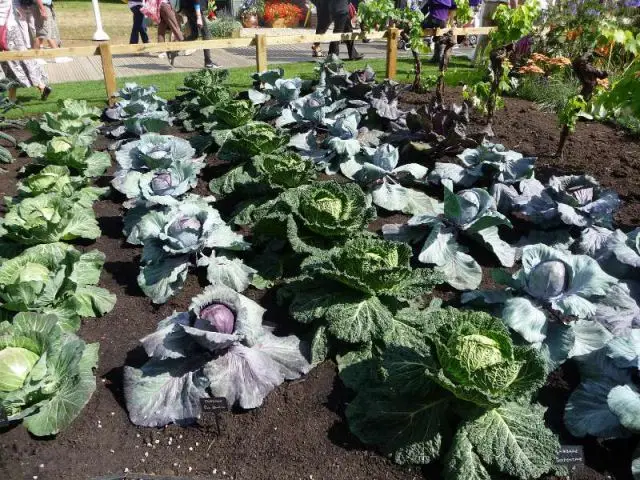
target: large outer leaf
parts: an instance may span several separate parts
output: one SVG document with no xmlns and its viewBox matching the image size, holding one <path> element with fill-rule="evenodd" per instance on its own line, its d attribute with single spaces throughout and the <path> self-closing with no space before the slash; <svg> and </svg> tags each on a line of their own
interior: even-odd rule
<svg viewBox="0 0 640 480">
<path fill-rule="evenodd" d="M 474 450 L 473 446 L 469 439 L 465 429 L 460 429 L 453 438 L 453 443 L 446 457 L 444 467 L 444 476 L 445 480 L 492 480 L 492 477 L 483 464 L 480 458 Z"/>
<path fill-rule="evenodd" d="M 209 397 L 205 389 L 207 382 L 200 373 L 191 369 L 198 368 L 204 361 L 193 357 L 189 361 L 181 360 L 149 361 L 139 369 L 125 366 L 124 373 L 124 392 L 130 419 L 135 424 L 140 426 L 159 427 L 174 422 L 180 424 L 187 424 L 194 423 L 200 415 L 200 399 Z"/>
<path fill-rule="evenodd" d="M 434 199 L 422 192 L 399 185 L 390 183 L 385 179 L 382 184 L 378 185 L 371 190 L 372 199 L 374 204 L 389 211 L 395 211 L 413 215 L 430 213 L 436 215 L 442 210 L 439 208 L 440 204 Z"/>
<path fill-rule="evenodd" d="M 174 257 L 167 257 L 163 260 L 157 262 L 149 263 L 141 267 L 140 273 L 137 278 L 138 284 L 144 293 L 151 298 L 154 303 L 164 303 L 179 290 L 183 287 L 190 264 L 189 257 L 185 255 Z"/>
<path fill-rule="evenodd" d="M 628 436 L 629 432 L 622 426 L 618 417 L 611 409 L 608 403 L 608 398 L 612 389 L 619 385 L 615 380 L 604 376 L 598 379 L 591 379 L 584 381 L 572 393 L 568 400 L 564 415 L 565 424 L 570 433 L 577 437 L 583 437 L 587 435 L 591 435 L 603 438 L 615 438 Z"/>
<path fill-rule="evenodd" d="M 640 433 L 640 394 L 637 389 L 629 385 L 623 385 L 612 388 L 607 397 L 607 402 L 611 410 L 619 419 L 621 425 L 626 428 L 635 433 Z"/>
<path fill-rule="evenodd" d="M 424 244 L 418 257 L 419 261 L 424 263 L 435 264 L 442 273 L 447 283 L 459 290 L 472 290 L 478 287 L 482 279 L 482 270 L 480 266 L 471 256 L 466 253 L 464 248 L 458 244 L 454 233 L 445 228 L 443 224 L 435 224 Z"/>
<path fill-rule="evenodd" d="M 348 407 L 346 413 L 351 431 L 363 442 L 380 445 L 385 453 L 393 453 L 395 460 L 401 463 L 413 463 L 424 464 L 429 463 L 439 457 L 443 438 L 448 432 L 448 424 L 446 414 L 452 400 L 449 394 L 428 381 L 424 374 L 424 369 L 430 367 L 430 360 L 408 349 L 393 347 L 386 353 L 384 365 L 388 372 L 388 383 L 364 389 Z"/>
<path fill-rule="evenodd" d="M 360 343 L 369 341 L 373 338 L 381 338 L 392 326 L 393 316 L 389 309 L 383 305 L 377 297 L 370 297 L 354 296 L 351 301 L 343 302 L 338 301 L 327 309 L 325 316 L 328 323 L 328 331 L 340 340 L 350 343 Z"/>
<path fill-rule="evenodd" d="M 487 464 L 505 474 L 513 476 L 522 480 L 534 480 L 548 472 L 554 467 L 559 444 L 557 439 L 550 430 L 545 427 L 543 417 L 545 409 L 539 405 L 528 405 L 513 403 L 508 403 L 498 408 L 487 411 L 484 415 L 464 425 L 469 440 L 480 458 Z"/>
<path fill-rule="evenodd" d="M 223 355 L 207 363 L 204 368 L 204 373 L 210 381 L 209 388 L 214 396 L 226 398 L 229 405 L 237 404 L 241 407 L 246 409 L 258 407 L 262 404 L 266 395 L 286 379 L 294 379 L 307 372 L 310 368 L 300 350 L 300 341 L 294 336 L 281 338 L 267 333 L 258 344 L 251 348 L 240 345 L 233 346 Z"/>
<path fill-rule="evenodd" d="M 69 426 L 88 402 L 96 388 L 96 381 L 93 371 L 98 361 L 98 344 L 85 345 L 80 339 L 70 337 L 60 345 L 60 351 L 53 361 L 48 365 L 50 377 L 48 381 L 59 381 L 59 385 L 54 394 L 50 399 L 42 401 L 36 413 L 25 419 L 25 426 L 34 436 L 43 436 L 54 435 Z"/>
</svg>

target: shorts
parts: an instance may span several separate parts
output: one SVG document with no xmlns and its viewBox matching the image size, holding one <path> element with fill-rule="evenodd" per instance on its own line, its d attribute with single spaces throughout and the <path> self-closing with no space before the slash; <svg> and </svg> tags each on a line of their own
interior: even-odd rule
<svg viewBox="0 0 640 480">
<path fill-rule="evenodd" d="M 36 27 L 36 38 L 60 40 L 54 11 L 50 5 L 43 5 L 47 10 L 47 18 L 43 18 L 38 8 L 34 8 L 34 12 Z"/>
</svg>

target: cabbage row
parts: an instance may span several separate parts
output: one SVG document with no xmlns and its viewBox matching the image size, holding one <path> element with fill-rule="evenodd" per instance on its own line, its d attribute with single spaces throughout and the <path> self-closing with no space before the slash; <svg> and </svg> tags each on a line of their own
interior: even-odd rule
<svg viewBox="0 0 640 480">
<path fill-rule="evenodd" d="M 96 380 L 93 371 L 98 361 L 98 344 L 87 344 L 74 333 L 80 328 L 82 318 L 102 316 L 112 310 L 116 300 L 115 295 L 97 286 L 106 255 L 97 250 L 82 252 L 67 242 L 79 239 L 93 240 L 102 235 L 93 210 L 93 203 L 107 194 L 108 189 L 92 186 L 92 179 L 103 175 L 112 163 L 107 153 L 93 151 L 91 147 L 98 134 L 100 110 L 88 107 L 86 103 L 67 100 L 61 103 L 61 113 L 46 113 L 40 120 L 30 120 L 27 125 L 33 138 L 19 146 L 32 160 L 18 184 L 16 197 L 5 197 L 6 214 L 0 220 L 0 408 L 10 423 L 23 421 L 26 428 L 35 436 L 56 435 L 74 420 L 89 400 L 96 387 Z"/>
</svg>

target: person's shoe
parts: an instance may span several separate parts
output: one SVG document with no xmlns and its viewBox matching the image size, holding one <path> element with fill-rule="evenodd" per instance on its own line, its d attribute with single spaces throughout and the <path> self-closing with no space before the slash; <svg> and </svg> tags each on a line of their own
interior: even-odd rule
<svg viewBox="0 0 640 480">
<path fill-rule="evenodd" d="M 370 43 L 371 41 L 371 39 L 367 38 L 366 38 L 361 41 L 364 43 Z"/>
<path fill-rule="evenodd" d="M 208 62 L 210 63 L 206 63 L 205 66 L 206 69 L 213 69 L 220 68 L 219 65 L 216 64 L 212 62 Z"/>
<path fill-rule="evenodd" d="M 173 67 L 175 62 L 176 54 L 175 52 L 167 52 L 167 58 L 171 67 Z"/>
<path fill-rule="evenodd" d="M 50 95 L 52 92 L 52 88 L 48 86 L 45 86 L 41 94 L 41 100 L 43 101 L 47 100 Z"/>
<path fill-rule="evenodd" d="M 364 58 L 364 54 L 360 53 L 359 53 L 354 56 L 349 58 L 348 60 L 351 61 L 356 61 L 361 60 Z"/>
</svg>

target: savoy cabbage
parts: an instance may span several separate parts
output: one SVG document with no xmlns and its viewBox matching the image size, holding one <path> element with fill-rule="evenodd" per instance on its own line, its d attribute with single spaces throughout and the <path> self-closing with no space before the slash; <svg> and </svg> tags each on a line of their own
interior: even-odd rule
<svg viewBox="0 0 640 480">
<path fill-rule="evenodd" d="M 357 385 L 357 396 L 347 407 L 346 414 L 350 429 L 361 441 L 378 446 L 398 463 L 428 464 L 440 459 L 443 467 L 443 478 L 450 480 L 465 478 L 488 480 L 506 475 L 523 480 L 534 480 L 553 469 L 559 447 L 558 439 L 545 427 L 543 406 L 530 403 L 531 394 L 541 387 L 545 379 L 544 363 L 532 348 L 514 345 L 501 321 L 483 313 L 445 309 L 423 315 L 418 311 L 412 315 L 414 328 L 417 332 L 410 345 L 395 344 L 384 351 L 379 369 L 373 376 L 366 362 L 356 363 L 341 372 L 352 380 L 360 375 L 365 377 Z"/>
<path fill-rule="evenodd" d="M 442 277 L 430 269 L 415 269 L 410 266 L 411 250 L 406 244 L 387 241 L 376 237 L 363 237 L 347 240 L 344 244 L 327 251 L 312 255 L 302 262 L 302 275 L 282 288 L 279 293 L 282 301 L 289 301 L 289 310 L 294 319 L 305 324 L 313 323 L 315 328 L 312 349 L 312 358 L 315 364 L 336 353 L 335 343 L 350 344 L 351 350 L 370 351 L 385 342 L 392 341 L 402 327 L 395 318 L 397 311 L 430 292 L 433 287 L 442 281 Z M 340 360 L 341 367 L 355 360 L 348 356 Z"/>
</svg>

